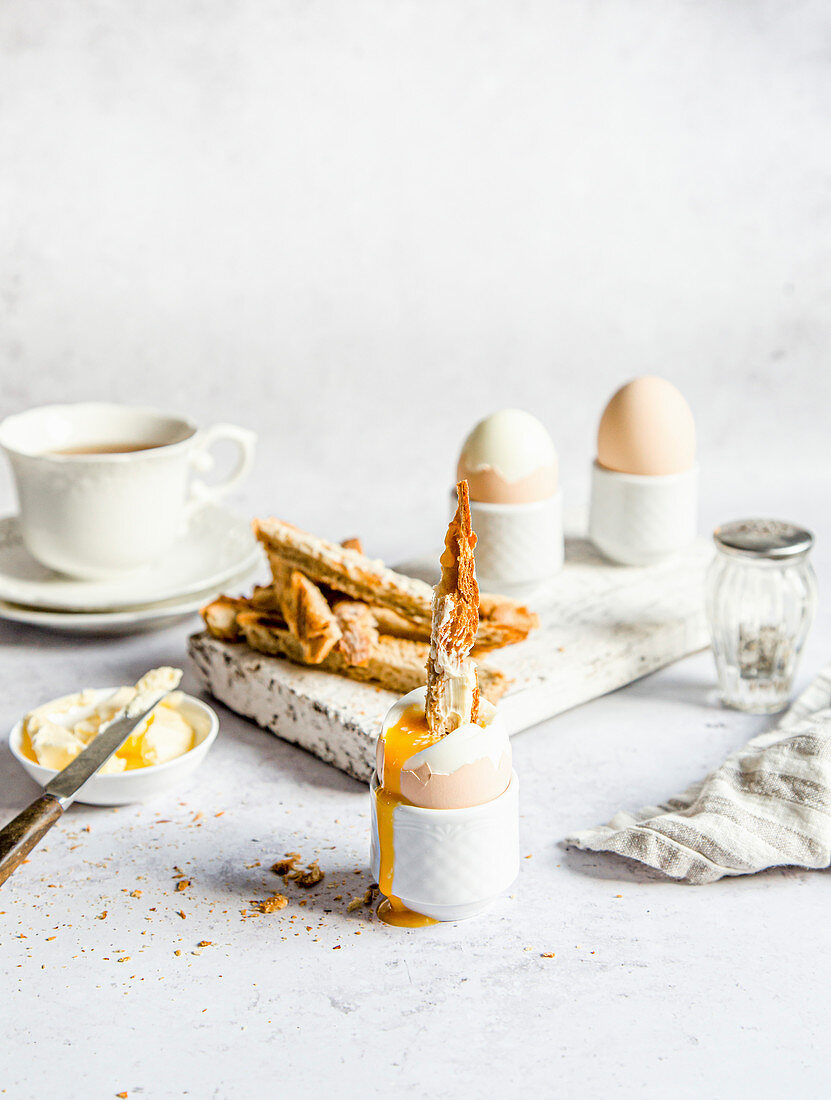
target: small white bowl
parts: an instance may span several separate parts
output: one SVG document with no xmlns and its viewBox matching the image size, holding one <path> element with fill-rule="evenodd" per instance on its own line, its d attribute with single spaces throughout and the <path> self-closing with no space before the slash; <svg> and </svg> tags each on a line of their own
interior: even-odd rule
<svg viewBox="0 0 831 1100">
<path fill-rule="evenodd" d="M 217 735 L 220 721 L 213 709 L 202 701 L 185 693 L 179 709 L 194 729 L 194 745 L 188 752 L 163 764 L 147 766 L 118 773 L 94 776 L 84 784 L 75 800 L 89 805 L 108 806 L 123 805 L 144 800 L 178 784 L 202 763 Z M 59 773 L 29 759 L 22 751 L 23 722 L 21 719 L 12 729 L 8 740 L 11 752 L 24 769 L 43 788 Z M 97 689 L 100 699 L 112 694 L 116 687 Z"/>
</svg>

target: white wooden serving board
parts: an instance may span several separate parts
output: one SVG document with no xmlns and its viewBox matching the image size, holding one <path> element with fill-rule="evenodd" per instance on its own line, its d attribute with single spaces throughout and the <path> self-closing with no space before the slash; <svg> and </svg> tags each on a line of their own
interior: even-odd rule
<svg viewBox="0 0 831 1100">
<path fill-rule="evenodd" d="M 662 564 L 641 568 L 616 566 L 604 561 L 584 538 L 567 540 L 564 572 L 527 603 L 540 614 L 541 626 L 524 642 L 489 654 L 485 660 L 512 676 L 513 684 L 498 706 L 512 734 L 620 687 L 708 645 L 703 606 L 703 578 L 713 550 L 710 541 L 700 540 L 684 553 Z M 189 652 L 206 689 L 231 709 L 360 780 L 368 780 L 374 766 L 374 747 L 382 719 L 395 697 L 392 693 L 256 652 L 245 645 L 223 643 L 202 632 L 190 638 Z"/>
</svg>

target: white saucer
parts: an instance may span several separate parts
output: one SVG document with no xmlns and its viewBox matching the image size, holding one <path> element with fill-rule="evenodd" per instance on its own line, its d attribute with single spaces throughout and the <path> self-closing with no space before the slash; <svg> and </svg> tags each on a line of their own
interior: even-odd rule
<svg viewBox="0 0 831 1100">
<path fill-rule="evenodd" d="M 262 553 L 254 537 L 249 523 L 218 506 L 207 505 L 192 516 L 185 532 L 163 559 L 139 572 L 123 578 L 92 581 L 71 578 L 50 570 L 33 559 L 24 548 L 16 516 L 0 519 L 0 601 L 56 612 L 122 612 L 145 605 L 202 594 L 211 588 L 218 589 L 232 578 L 255 568 L 262 560 Z"/>
<path fill-rule="evenodd" d="M 214 587 L 199 593 L 126 609 L 103 612 L 79 612 L 34 608 L 0 600 L 0 619 L 39 627 L 64 633 L 99 635 L 124 635 L 153 630 L 196 613 L 221 591 L 238 589 L 253 571 L 248 570 L 218 588 Z"/>
</svg>

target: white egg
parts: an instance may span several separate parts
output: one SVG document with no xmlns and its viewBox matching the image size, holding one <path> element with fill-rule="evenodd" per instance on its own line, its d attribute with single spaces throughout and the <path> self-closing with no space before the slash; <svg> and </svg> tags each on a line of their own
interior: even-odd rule
<svg viewBox="0 0 831 1100">
<path fill-rule="evenodd" d="M 517 504 L 543 500 L 553 495 L 558 489 L 558 458 L 551 437 L 542 423 L 529 413 L 518 409 L 504 409 L 482 420 L 475 426 L 466 439 L 458 462 L 457 480 L 468 480 L 471 500 L 487 503 Z"/>
</svg>

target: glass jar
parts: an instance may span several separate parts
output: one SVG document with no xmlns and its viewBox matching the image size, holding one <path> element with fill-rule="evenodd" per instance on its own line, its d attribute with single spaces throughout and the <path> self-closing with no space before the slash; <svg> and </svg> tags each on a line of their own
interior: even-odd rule
<svg viewBox="0 0 831 1100">
<path fill-rule="evenodd" d="M 816 610 L 816 577 L 808 556 L 814 541 L 811 532 L 789 523 L 773 520 L 744 520 L 717 527 L 713 536 L 718 551 L 707 573 L 706 601 L 712 645 L 724 704 L 753 713 L 776 713 L 784 708 L 789 699 L 798 660 Z"/>
</svg>

